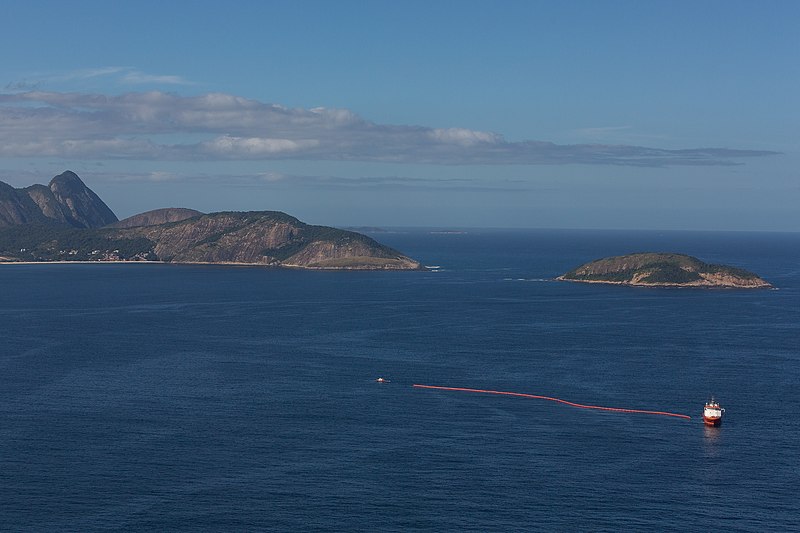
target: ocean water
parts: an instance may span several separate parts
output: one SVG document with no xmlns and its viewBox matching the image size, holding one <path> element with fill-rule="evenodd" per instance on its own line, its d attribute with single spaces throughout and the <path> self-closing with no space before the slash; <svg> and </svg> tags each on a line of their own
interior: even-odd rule
<svg viewBox="0 0 800 533">
<path fill-rule="evenodd" d="M 319 272 L 207 266 L 141 265 L 0 265 L 0 530 L 41 531 L 154 530 L 161 531 L 537 531 L 787 531 L 800 529 L 800 234 L 469 230 L 464 233 L 400 230 L 373 236 L 440 270 L 433 272 Z M 638 251 L 677 251 L 755 271 L 777 287 L 777 291 L 649 289 L 553 282 L 551 278 L 590 259 Z M 542 400 L 412 388 L 415 383 L 548 395 L 580 403 L 688 414 L 690 419 L 584 410 Z M 700 415 L 703 403 L 713 393 L 727 410 L 722 427 L 705 428 Z"/>
</svg>

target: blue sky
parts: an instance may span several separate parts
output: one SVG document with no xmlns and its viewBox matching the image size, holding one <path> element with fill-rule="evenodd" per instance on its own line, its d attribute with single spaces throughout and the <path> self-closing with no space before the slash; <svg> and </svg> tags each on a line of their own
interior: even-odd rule
<svg viewBox="0 0 800 533">
<path fill-rule="evenodd" d="M 301 2 L 18 2 L 0 3 L 0 180 L 19 186 L 46 181 L 67 168 L 75 171 L 122 217 L 158 207 L 177 206 L 208 210 L 283 210 L 309 222 L 332 225 L 699 229 L 800 231 L 800 31 L 800 4 L 793 2 Z"/>
</svg>

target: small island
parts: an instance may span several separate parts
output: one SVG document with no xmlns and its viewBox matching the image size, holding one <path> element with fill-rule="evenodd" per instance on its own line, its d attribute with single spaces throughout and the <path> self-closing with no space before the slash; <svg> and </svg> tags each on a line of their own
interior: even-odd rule
<svg viewBox="0 0 800 533">
<path fill-rule="evenodd" d="M 752 272 L 729 266 L 706 263 L 692 256 L 674 253 L 637 253 L 612 257 L 592 261 L 558 277 L 557 280 L 590 283 L 600 283 L 650 287 L 742 288 L 768 288 L 772 286 Z"/>
</svg>

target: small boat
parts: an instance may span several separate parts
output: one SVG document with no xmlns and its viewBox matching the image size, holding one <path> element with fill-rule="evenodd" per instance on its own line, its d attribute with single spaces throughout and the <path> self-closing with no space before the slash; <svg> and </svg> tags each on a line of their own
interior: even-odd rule
<svg viewBox="0 0 800 533">
<path fill-rule="evenodd" d="M 380 377 L 375 380 L 375 381 L 379 383 L 388 383 L 391 381 L 382 377 Z"/>
<path fill-rule="evenodd" d="M 720 426 L 722 418 L 725 409 L 721 407 L 719 403 L 713 398 L 705 404 L 703 412 L 703 420 L 705 425 L 712 426 Z"/>
</svg>

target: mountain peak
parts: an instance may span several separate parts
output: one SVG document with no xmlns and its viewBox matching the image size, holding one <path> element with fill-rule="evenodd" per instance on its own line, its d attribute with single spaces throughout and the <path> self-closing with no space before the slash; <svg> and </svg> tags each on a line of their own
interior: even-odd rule
<svg viewBox="0 0 800 533">
<path fill-rule="evenodd" d="M 52 178 L 51 183 L 61 181 L 66 181 L 70 180 L 79 182 L 83 183 L 79 176 L 74 172 L 70 170 L 66 170 L 58 175 Z"/>
<path fill-rule="evenodd" d="M 85 184 L 76 173 L 68 170 L 52 178 L 48 186 L 55 194 L 57 190 L 63 194 L 63 193 L 80 191 L 87 188 Z"/>
<path fill-rule="evenodd" d="M 5 188 L 0 196 L 0 227 L 36 222 L 43 222 L 63 224 L 79 228 L 87 228 L 100 227 L 117 221 L 117 217 L 108 207 L 92 190 L 88 188 L 76 173 L 68 170 L 52 178 L 48 186 L 34 185 L 21 189 Z"/>
</svg>

